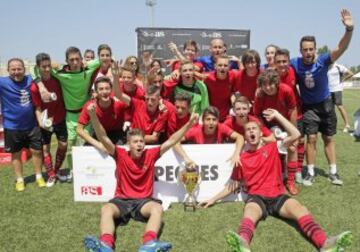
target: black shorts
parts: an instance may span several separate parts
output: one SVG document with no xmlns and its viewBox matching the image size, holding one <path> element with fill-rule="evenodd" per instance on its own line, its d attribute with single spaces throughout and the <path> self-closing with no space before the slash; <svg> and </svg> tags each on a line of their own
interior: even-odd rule
<svg viewBox="0 0 360 252">
<path fill-rule="evenodd" d="M 342 100 L 342 91 L 337 91 L 335 92 L 331 92 L 331 97 L 332 101 L 335 105 L 339 106 L 343 105 Z"/>
<path fill-rule="evenodd" d="M 113 198 L 108 202 L 118 206 L 116 207 L 120 210 L 120 214 L 119 218 L 115 219 L 116 225 L 118 225 L 122 226 L 127 224 L 131 218 L 137 221 L 143 222 L 147 222 L 148 218 L 143 216 L 141 213 L 141 208 L 147 203 L 151 201 L 153 201 L 160 204 L 161 206 L 162 202 L 161 200 L 151 198 L 141 199 L 129 199 Z"/>
<path fill-rule="evenodd" d="M 58 141 L 67 142 L 68 134 L 65 120 L 63 120 L 63 121 L 55 125 L 53 125 L 53 131 L 49 131 L 42 128 L 41 130 L 42 138 L 42 143 L 45 145 L 50 144 L 52 135 L 54 132 L 56 136 Z"/>
<path fill-rule="evenodd" d="M 35 150 L 42 150 L 41 133 L 40 128 L 36 126 L 31 130 L 26 130 L 24 131 L 20 130 L 16 130 L 4 129 L 5 147 L 5 151 L 9 153 L 15 153 L 21 151 L 21 149 L 26 148 L 31 148 Z"/>
<path fill-rule="evenodd" d="M 106 133 L 109 138 L 113 144 L 118 145 L 122 145 L 126 144 L 126 134 L 121 130 L 116 130 L 112 131 L 107 131 Z M 93 132 L 92 137 L 97 140 L 96 134 L 94 133 Z M 85 145 L 90 145 L 89 143 L 85 143 Z"/>
<path fill-rule="evenodd" d="M 280 210 L 284 204 L 290 198 L 287 194 L 283 194 L 273 198 L 268 198 L 257 195 L 248 195 L 248 196 L 245 202 L 247 204 L 251 202 L 256 203 L 261 208 L 262 212 L 262 218 L 260 219 L 264 220 L 266 219 L 268 215 L 279 217 Z"/>
<path fill-rule="evenodd" d="M 303 105 L 304 113 L 303 118 L 305 130 L 305 135 L 313 135 L 319 132 L 326 136 L 332 136 L 336 134 L 337 119 L 334 105 L 330 97 L 320 103 L 315 104 Z"/>
</svg>

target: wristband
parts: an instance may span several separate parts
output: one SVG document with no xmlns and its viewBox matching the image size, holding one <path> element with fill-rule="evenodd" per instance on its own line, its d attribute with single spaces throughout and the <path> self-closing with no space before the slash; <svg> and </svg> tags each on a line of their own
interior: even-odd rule
<svg viewBox="0 0 360 252">
<path fill-rule="evenodd" d="M 355 27 L 348 28 L 350 27 L 346 27 L 346 32 L 352 32 L 354 28 Z"/>
</svg>

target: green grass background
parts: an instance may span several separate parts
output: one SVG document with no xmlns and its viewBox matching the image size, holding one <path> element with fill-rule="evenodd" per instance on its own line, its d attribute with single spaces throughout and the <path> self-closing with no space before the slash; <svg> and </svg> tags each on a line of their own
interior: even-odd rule
<svg viewBox="0 0 360 252">
<path fill-rule="evenodd" d="M 77 203 L 73 201 L 73 193 L 72 184 L 57 184 L 52 188 L 40 189 L 36 187 L 30 161 L 25 165 L 24 173 L 28 176 L 26 190 L 21 193 L 15 192 L 13 171 L 9 165 L 0 167 L 0 252 L 25 251 L 84 251 L 82 241 L 85 235 L 90 234 L 98 235 L 99 218 L 101 203 Z M 308 208 L 328 234 L 336 234 L 345 230 L 351 230 L 354 235 L 353 247 L 348 251 L 360 251 L 360 178 L 357 174 L 360 170 L 360 142 L 356 142 L 349 134 L 342 133 L 343 123 L 341 117 L 338 122 L 338 133 L 336 137 L 336 144 L 339 172 L 344 182 L 344 187 L 332 186 L 325 177 L 328 170 L 327 163 L 323 153 L 323 145 L 319 141 L 318 148 L 317 168 L 318 175 L 315 184 L 311 187 L 302 189 L 301 193 L 296 198 Z M 174 204 L 164 215 L 165 226 L 161 239 L 172 242 L 174 252 L 227 252 L 224 235 L 227 231 L 237 229 L 242 213 L 243 203 L 220 203 L 209 209 L 193 212 L 184 212 L 182 204 Z M 292 224 L 270 217 L 265 221 L 258 224 L 252 244 L 252 251 L 288 251 L 297 252 L 316 251 L 315 247 L 304 238 Z M 126 252 L 132 252 L 137 250 L 141 242 L 144 224 L 131 221 L 128 226 L 117 228 L 117 251 Z M 360 106 L 360 90 L 346 90 L 344 94 L 344 102 L 352 120 L 352 115 Z"/>
</svg>

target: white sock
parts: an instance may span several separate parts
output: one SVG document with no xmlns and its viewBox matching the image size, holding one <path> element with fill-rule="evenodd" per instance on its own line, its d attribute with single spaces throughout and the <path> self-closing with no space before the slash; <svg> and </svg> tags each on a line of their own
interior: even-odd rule
<svg viewBox="0 0 360 252">
<path fill-rule="evenodd" d="M 16 180 L 17 183 L 24 182 L 24 181 L 23 177 L 18 177 Z"/>
<path fill-rule="evenodd" d="M 307 167 L 308 173 L 312 176 L 316 175 L 315 174 L 314 169 L 315 165 L 313 164 L 308 164 Z"/>
<path fill-rule="evenodd" d="M 42 174 L 41 173 L 37 173 L 36 175 L 36 179 L 41 179 L 42 178 Z"/>
<path fill-rule="evenodd" d="M 330 174 L 336 174 L 337 172 L 337 168 L 336 164 L 330 164 Z"/>
</svg>

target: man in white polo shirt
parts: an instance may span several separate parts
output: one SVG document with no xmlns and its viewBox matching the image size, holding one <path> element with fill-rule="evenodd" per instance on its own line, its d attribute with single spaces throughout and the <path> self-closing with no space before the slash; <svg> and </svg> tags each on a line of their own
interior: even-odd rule
<svg viewBox="0 0 360 252">
<path fill-rule="evenodd" d="M 350 127 L 348 115 L 342 102 L 343 86 L 343 80 L 353 75 L 353 73 L 348 69 L 344 66 L 335 62 L 330 66 L 330 67 L 327 74 L 328 76 L 329 84 L 329 88 L 331 95 L 332 100 L 333 102 L 337 107 L 344 121 L 345 126 L 343 130 L 344 134 L 345 133 L 349 132 Z"/>
</svg>

